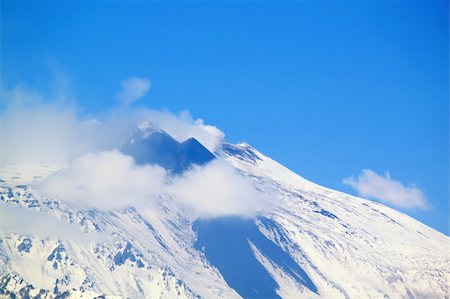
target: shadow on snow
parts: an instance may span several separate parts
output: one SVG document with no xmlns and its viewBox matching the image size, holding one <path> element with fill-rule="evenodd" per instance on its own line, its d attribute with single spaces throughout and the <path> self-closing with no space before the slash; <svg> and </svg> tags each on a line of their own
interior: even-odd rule
<svg viewBox="0 0 450 299">
<path fill-rule="evenodd" d="M 317 288 L 302 268 L 284 251 L 260 232 L 254 220 L 237 217 L 227 217 L 218 219 L 198 220 L 193 224 L 193 229 L 197 232 L 198 238 L 194 245 L 197 250 L 203 251 L 208 261 L 218 269 L 228 284 L 232 288 L 240 295 L 245 298 L 281 298 L 276 292 L 279 286 L 269 273 L 256 258 L 249 242 L 253 243 L 265 257 L 275 264 L 299 283 L 317 294 Z M 277 226 L 272 220 L 265 218 L 259 218 L 262 224 L 269 228 Z"/>
</svg>

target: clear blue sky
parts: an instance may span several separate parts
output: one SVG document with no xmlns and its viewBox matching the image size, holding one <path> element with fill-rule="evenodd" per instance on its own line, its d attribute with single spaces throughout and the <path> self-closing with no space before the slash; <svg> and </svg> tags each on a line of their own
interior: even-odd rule
<svg viewBox="0 0 450 299">
<path fill-rule="evenodd" d="M 189 109 L 194 117 L 200 117 L 222 129 L 230 142 L 246 141 L 306 178 L 323 185 L 350 193 L 355 191 L 342 184 L 342 178 L 359 174 L 364 167 L 382 173 L 389 171 L 393 177 L 406 184 L 414 183 L 423 190 L 432 206 L 430 210 L 414 210 L 405 212 L 433 227 L 448 234 L 449 194 L 448 190 L 449 108 L 448 1 L 357 1 L 247 2 L 130 2 L 120 1 L 40 2 L 1 1 L 1 80 L 4 87 L 23 82 L 36 88 L 42 87 L 49 80 L 48 59 L 55 59 L 72 80 L 74 93 L 86 113 L 95 113 L 113 105 L 112 99 L 120 81 L 131 76 L 149 77 L 152 82 L 152 91 L 140 102 L 154 108 L 167 108 L 173 111 Z"/>
</svg>

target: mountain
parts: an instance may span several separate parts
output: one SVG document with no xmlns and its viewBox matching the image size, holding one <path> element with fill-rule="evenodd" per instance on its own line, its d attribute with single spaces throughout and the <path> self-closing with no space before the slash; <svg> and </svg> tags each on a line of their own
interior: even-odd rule
<svg viewBox="0 0 450 299">
<path fill-rule="evenodd" d="M 138 164 L 156 164 L 174 173 L 180 173 L 188 169 L 192 164 L 203 165 L 216 157 L 194 138 L 190 138 L 181 143 L 177 141 L 168 134 L 162 130 L 149 126 L 135 131 L 130 141 L 121 148 L 122 152 L 133 157 Z"/>
<path fill-rule="evenodd" d="M 152 129 L 135 133 L 122 150 L 141 164 L 157 164 L 178 175 L 195 164 L 204 165 L 217 158 L 222 159 L 255 184 L 270 200 L 272 208 L 254 217 L 237 217 L 195 218 L 174 198 L 165 194 L 158 195 L 155 204 L 143 208 L 129 207 L 117 210 L 84 209 L 40 193 L 32 184 L 24 184 L 30 178 L 37 180 L 59 167 L 44 165 L 30 170 L 18 165 L 6 167 L 0 171 L 0 216 L 19 208 L 43 219 L 56 219 L 77 230 L 81 236 L 54 237 L 31 232 L 13 233 L 4 228 L 0 228 L 0 297 L 13 298 L 281 298 L 449 298 L 450 259 L 448 237 L 397 211 L 380 204 L 326 188 L 304 179 L 247 144 L 224 144 L 213 154 L 193 138 L 180 143 L 163 131 Z M 37 222 L 24 225 L 30 231 Z"/>
</svg>

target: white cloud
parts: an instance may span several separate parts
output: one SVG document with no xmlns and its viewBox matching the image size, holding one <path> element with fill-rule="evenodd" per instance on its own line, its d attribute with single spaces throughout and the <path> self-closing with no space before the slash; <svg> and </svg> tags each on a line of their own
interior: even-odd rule
<svg viewBox="0 0 450 299">
<path fill-rule="evenodd" d="M 205 124 L 203 119 L 193 119 L 188 111 L 183 111 L 177 115 L 166 111 L 159 111 L 147 109 L 141 109 L 140 112 L 143 123 L 148 122 L 160 128 L 165 131 L 179 142 L 182 142 L 191 137 L 195 138 L 209 150 L 214 152 L 224 139 L 224 133 L 215 126 Z"/>
<path fill-rule="evenodd" d="M 405 186 L 400 182 L 392 179 L 388 171 L 384 176 L 378 174 L 371 170 L 366 169 L 361 172 L 358 178 L 350 177 L 344 179 L 342 183 L 349 185 L 358 191 L 359 195 L 365 197 L 372 198 L 388 204 L 403 208 L 417 208 L 426 209 L 428 206 L 427 201 L 422 191 L 418 188 L 414 186 Z"/>
<path fill-rule="evenodd" d="M 6 108 L 0 112 L 1 131 L 0 160 L 0 164 L 10 163 L 25 160 L 29 162 L 36 162 L 63 161 L 67 159 L 74 145 L 74 137 L 76 133 L 77 118 L 73 110 L 69 109 L 59 109 L 54 105 L 43 103 L 40 95 L 29 91 L 23 88 L 18 87 L 5 95 L 6 104 Z"/>
<path fill-rule="evenodd" d="M 87 234 L 82 232 L 78 226 L 64 221 L 57 218 L 52 215 L 36 211 L 29 208 L 18 207 L 3 203 L 0 202 L 0 231 L 10 233 L 43 237 L 51 237 L 64 240 L 74 240 L 78 242 L 95 241 L 107 240 L 108 236 L 97 232 L 92 232 Z"/>
<path fill-rule="evenodd" d="M 131 78 L 126 79 L 121 82 L 121 91 L 117 93 L 117 97 L 121 103 L 127 105 L 132 103 L 138 100 L 147 94 L 151 87 L 151 83 L 148 79 L 144 78 L 131 77 Z"/>
<path fill-rule="evenodd" d="M 145 166 L 136 165 L 132 157 L 124 155 L 117 151 L 108 151 L 110 152 L 92 153 L 86 154 L 73 161 L 68 169 L 51 175 L 38 185 L 39 189 L 52 196 L 79 206 L 88 207 L 93 207 L 101 209 L 113 209 L 125 207 L 129 205 L 145 204 L 145 201 L 150 201 L 152 197 L 162 192 L 166 173 L 164 169 L 158 166 L 143 165 Z"/>
<path fill-rule="evenodd" d="M 256 190 L 251 181 L 237 172 L 237 171 L 224 161 L 218 159 L 202 167 L 196 167 L 182 176 L 175 178 L 171 185 L 169 185 L 169 192 L 175 195 L 178 200 L 192 209 L 197 217 L 208 218 L 235 215 L 250 217 L 262 212 L 266 209 L 267 205 L 264 194 Z"/>
<path fill-rule="evenodd" d="M 181 176 L 172 176 L 159 166 L 137 165 L 132 158 L 117 151 L 86 154 L 75 160 L 71 164 L 66 170 L 55 173 L 36 186 L 39 190 L 55 198 L 83 208 L 88 208 L 92 207 L 104 210 L 118 209 L 130 206 L 151 206 L 160 195 L 171 196 L 192 213 L 194 217 L 206 218 L 235 215 L 250 217 L 262 212 L 267 208 L 267 202 L 264 195 L 253 186 L 252 181 L 239 173 L 224 161 L 217 159 L 204 166 L 197 166 L 186 172 Z"/>
<path fill-rule="evenodd" d="M 159 111 L 142 107 L 134 107 L 124 106 L 107 109 L 96 116 L 80 117 L 72 101 L 60 101 L 58 96 L 62 93 L 58 91 L 50 96 L 44 96 L 35 91 L 27 89 L 22 86 L 17 86 L 12 89 L 2 92 L 1 99 L 4 106 L 0 111 L 0 165 L 23 163 L 62 163 L 86 153 L 118 149 L 127 142 L 132 129 L 144 123 L 152 123 L 166 131 L 176 139 L 181 142 L 191 137 L 196 138 L 210 150 L 214 151 L 224 138 L 224 133 L 215 127 L 204 123 L 202 119 L 193 119 L 188 112 L 176 114 L 166 111 Z M 66 93 L 64 99 L 73 98 Z M 67 90 L 67 86 L 62 89 Z"/>
<path fill-rule="evenodd" d="M 223 141 L 224 133 L 216 127 L 207 124 L 201 119 L 195 119 L 186 111 L 176 114 L 166 111 L 161 111 L 127 105 L 110 108 L 97 115 L 80 118 L 70 92 L 70 80 L 64 77 L 64 81 L 56 78 L 52 85 L 53 94 L 47 95 L 19 86 L 1 94 L 4 106 L 0 111 L 1 130 L 0 157 L 0 165 L 56 163 L 69 166 L 64 170 L 49 176 L 37 186 L 43 191 L 59 199 L 84 207 L 94 207 L 107 210 L 121 208 L 131 205 L 150 205 L 156 194 L 166 194 L 175 198 L 199 217 L 210 217 L 230 215 L 252 216 L 263 209 L 263 195 L 252 186 L 252 181 L 240 174 L 222 161 L 215 161 L 203 167 L 196 167 L 177 178 L 168 175 L 161 167 L 137 165 L 131 157 L 124 155 L 117 150 L 129 141 L 133 129 L 143 124 L 152 124 L 160 128 L 181 142 L 189 138 L 193 137 L 213 152 Z M 150 87 L 150 82 L 142 79 L 132 78 L 122 81 L 122 91 L 119 96 L 123 103 L 130 103 L 145 94 Z M 62 82 L 60 89 L 57 82 Z"/>
</svg>

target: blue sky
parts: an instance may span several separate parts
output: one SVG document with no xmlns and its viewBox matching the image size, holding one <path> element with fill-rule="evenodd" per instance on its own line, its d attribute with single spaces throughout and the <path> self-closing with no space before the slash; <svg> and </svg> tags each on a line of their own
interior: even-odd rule
<svg viewBox="0 0 450 299">
<path fill-rule="evenodd" d="M 123 79 L 133 76 L 150 78 L 152 85 L 150 93 L 135 104 L 174 111 L 189 110 L 191 114 L 219 127 L 231 142 L 245 141 L 306 178 L 323 185 L 350 193 L 358 194 L 342 180 L 367 169 L 383 175 L 387 170 L 392 178 L 407 186 L 416 185 L 424 194 L 430 207 L 426 209 L 398 209 L 443 232 L 449 233 L 448 149 L 449 141 L 448 1 L 276 2 L 123 2 L 85 1 L 81 2 L 1 1 L 1 83 L 5 89 L 21 83 L 42 90 L 48 89 L 56 68 L 70 77 L 72 90 L 83 114 L 94 114 L 115 105 L 114 95 Z"/>
</svg>

